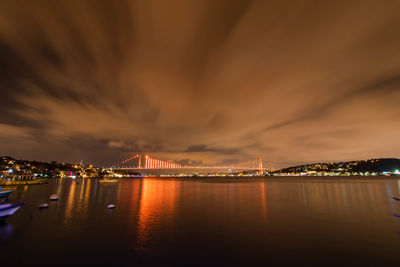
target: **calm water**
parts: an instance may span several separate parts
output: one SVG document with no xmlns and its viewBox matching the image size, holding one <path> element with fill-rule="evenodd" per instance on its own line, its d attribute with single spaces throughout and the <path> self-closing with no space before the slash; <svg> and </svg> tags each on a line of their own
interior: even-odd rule
<svg viewBox="0 0 400 267">
<path fill-rule="evenodd" d="M 141 179 L 123 179 L 114 185 L 99 184 L 97 179 L 71 180 L 52 180 L 48 185 L 20 187 L 21 196 L 27 206 L 10 218 L 7 224 L 0 226 L 1 261 L 17 264 L 57 264 L 87 263 L 133 265 L 204 265 L 208 266 L 235 265 L 344 265 L 400 266 L 400 218 L 396 218 L 391 214 L 400 212 L 400 204 L 392 200 L 391 196 L 399 196 L 400 181 L 395 179 L 313 179 L 283 178 L 251 179 L 186 179 L 145 178 Z M 47 211 L 36 208 L 40 202 L 48 202 L 49 195 L 57 193 L 61 199 L 57 202 L 51 202 Z M 116 210 L 109 210 L 105 207 L 110 203 L 116 204 Z"/>
</svg>

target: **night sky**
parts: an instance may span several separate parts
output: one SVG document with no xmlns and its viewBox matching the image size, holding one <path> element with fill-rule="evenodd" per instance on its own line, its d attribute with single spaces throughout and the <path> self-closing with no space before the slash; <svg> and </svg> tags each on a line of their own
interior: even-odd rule
<svg viewBox="0 0 400 267">
<path fill-rule="evenodd" d="M 121 160 L 133 153 L 148 152 L 161 159 L 215 164 L 253 159 L 260 156 L 272 167 L 319 161 L 337 161 L 378 157 L 399 157 L 400 147 L 400 1 L 319 1 L 166 0 L 110 1 L 38 1 L 1 0 L 0 8 L 0 154 L 24 159 L 53 160 L 71 162 L 84 162 L 104 165 Z"/>
</svg>

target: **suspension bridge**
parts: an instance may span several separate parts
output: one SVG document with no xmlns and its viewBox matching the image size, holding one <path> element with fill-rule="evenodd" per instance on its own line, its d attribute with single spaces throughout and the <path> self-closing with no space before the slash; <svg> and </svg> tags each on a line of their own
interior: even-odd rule
<svg viewBox="0 0 400 267">
<path fill-rule="evenodd" d="M 113 167 L 114 169 L 125 170 L 170 170 L 189 169 L 193 170 L 200 169 L 206 169 L 231 170 L 242 171 L 251 170 L 255 170 L 261 172 L 268 169 L 263 168 L 263 159 L 259 157 L 253 160 L 231 164 L 215 166 L 211 165 L 188 165 L 180 164 L 175 162 L 162 160 L 152 157 L 148 155 L 136 154 L 124 160 L 117 165 Z"/>
</svg>

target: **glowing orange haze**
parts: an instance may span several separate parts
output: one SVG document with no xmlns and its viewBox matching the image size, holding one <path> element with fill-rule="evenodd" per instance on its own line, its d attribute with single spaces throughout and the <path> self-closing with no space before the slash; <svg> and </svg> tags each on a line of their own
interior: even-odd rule
<svg viewBox="0 0 400 267">
<path fill-rule="evenodd" d="M 23 5 L 12 0 L 0 2 L 0 154 L 30 159 L 76 162 L 82 161 L 104 166 L 138 152 L 154 152 L 158 158 L 189 163 L 219 164 L 262 157 L 269 161 L 270 167 L 280 167 L 303 162 L 360 159 L 375 157 L 397 157 L 400 146 L 398 141 L 400 106 L 399 46 L 400 1 L 360 1 L 251 1 L 245 0 L 149 1 L 26 1 Z"/>
</svg>

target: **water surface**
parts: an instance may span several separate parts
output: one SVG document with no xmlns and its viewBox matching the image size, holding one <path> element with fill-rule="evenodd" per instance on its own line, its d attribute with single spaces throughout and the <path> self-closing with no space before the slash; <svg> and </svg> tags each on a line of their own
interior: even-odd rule
<svg viewBox="0 0 400 267">
<path fill-rule="evenodd" d="M 358 178 L 275 178 L 208 178 L 204 179 L 156 178 L 122 179 L 116 184 L 100 184 L 97 179 L 62 179 L 52 180 L 47 185 L 19 187 L 19 193 L 26 206 L 0 227 L 0 247 L 5 261 L 15 264 L 59 264 L 86 263 L 146 266 L 153 265 L 205 265 L 209 266 L 232 265 L 284 265 L 288 264 L 335 265 L 400 266 L 400 219 L 392 216 L 400 211 L 400 205 L 390 197 L 399 195 L 399 180 L 380 177 L 372 179 Z M 59 202 L 50 202 L 48 210 L 40 210 L 36 207 L 42 202 L 49 202 L 49 196 L 54 193 L 59 194 Z M 106 209 L 111 202 L 117 206 L 115 210 Z"/>
</svg>

